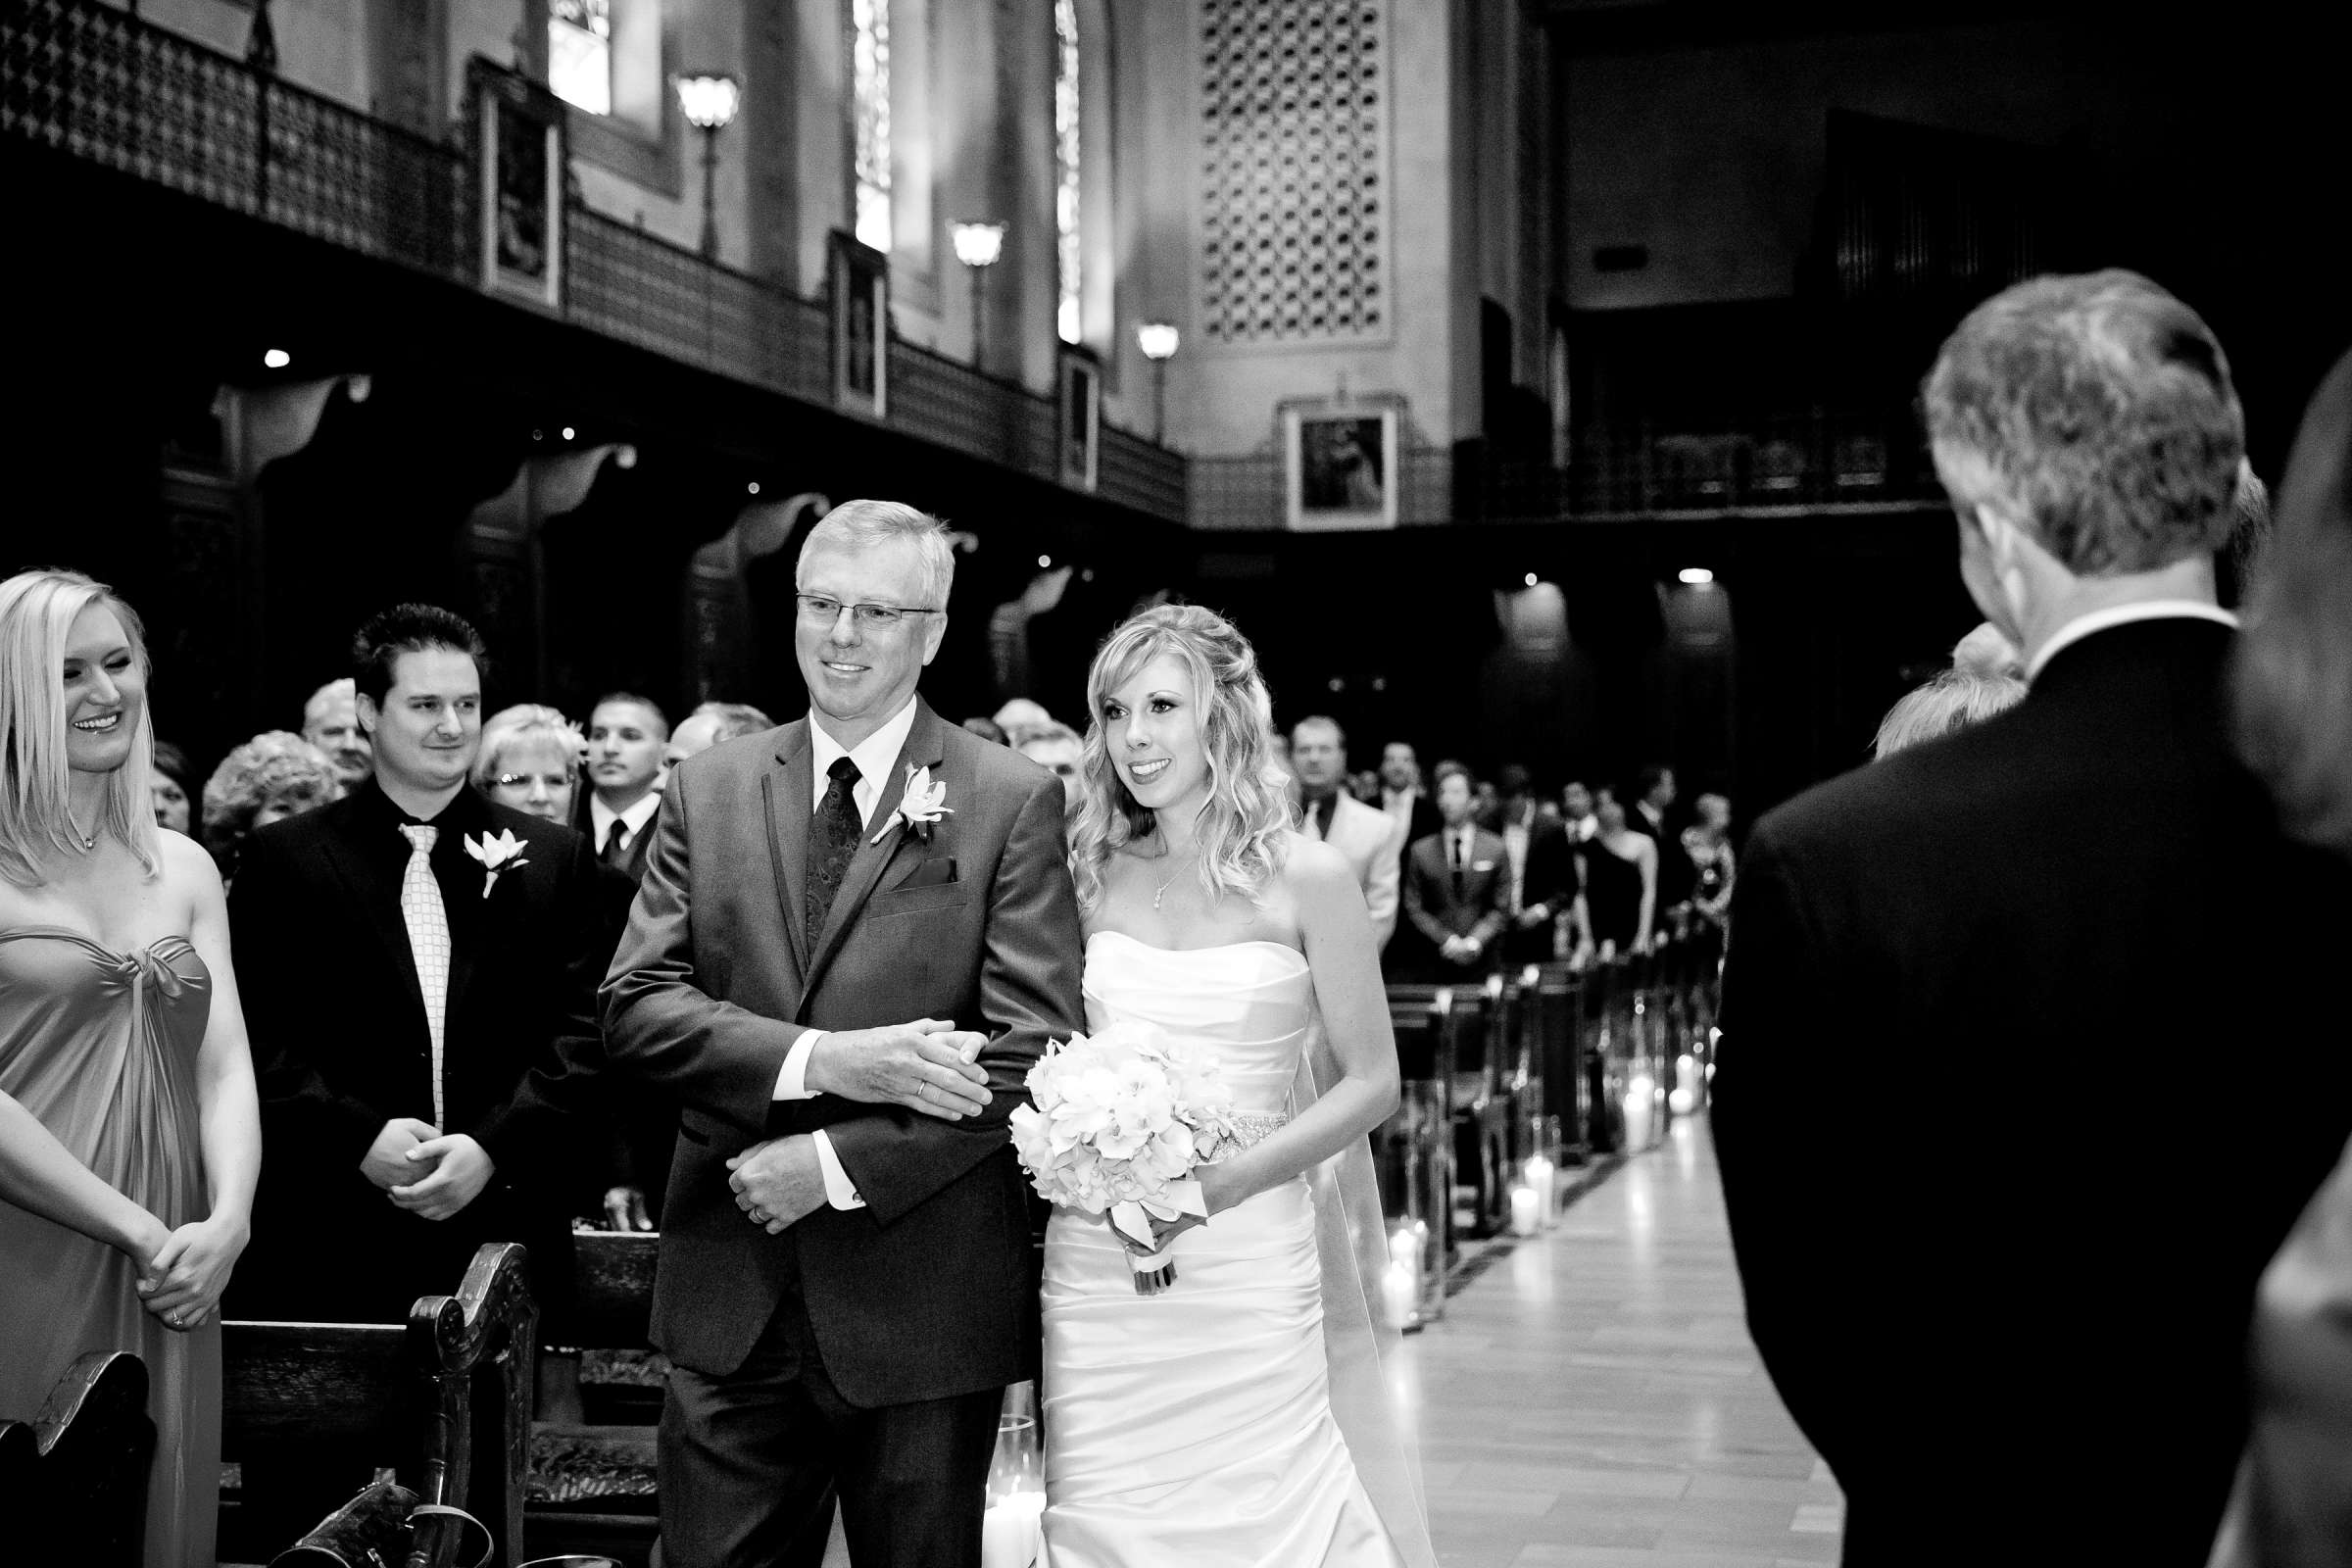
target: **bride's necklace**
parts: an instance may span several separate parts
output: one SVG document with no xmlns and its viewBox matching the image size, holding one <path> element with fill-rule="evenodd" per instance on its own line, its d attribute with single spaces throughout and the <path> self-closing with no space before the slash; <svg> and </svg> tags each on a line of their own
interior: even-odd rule
<svg viewBox="0 0 2352 1568">
<path fill-rule="evenodd" d="M 1176 868 L 1155 887 L 1152 907 L 1155 911 L 1160 909 L 1165 893 L 1183 869 L 1183 862 L 1191 859 L 1198 851 L 1198 844 L 1192 850 L 1188 850 L 1180 859 Z"/>
<path fill-rule="evenodd" d="M 85 852 L 95 851 L 97 840 L 95 836 L 83 833 L 69 807 L 67 812 L 72 829 L 81 848 Z"/>
</svg>

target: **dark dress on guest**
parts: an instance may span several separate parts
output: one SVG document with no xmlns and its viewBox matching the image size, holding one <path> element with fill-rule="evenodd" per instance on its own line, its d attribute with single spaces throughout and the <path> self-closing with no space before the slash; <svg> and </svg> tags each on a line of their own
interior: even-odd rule
<svg viewBox="0 0 2352 1568">
<path fill-rule="evenodd" d="M 136 953 L 118 953 L 67 927 L 24 926 L 0 931 L 0 1086 L 97 1176 L 174 1229 L 209 1215 L 195 1068 L 210 1012 L 210 972 L 185 938 L 168 935 Z M 133 1290 L 139 1271 L 122 1252 L 62 1225 L 0 1200 L 0 1414 L 30 1420 L 70 1364 L 88 1351 L 128 1350 L 145 1362 L 157 1445 L 149 1481 L 142 1561 L 154 1568 L 213 1562 L 219 1495 L 222 1337 L 218 1316 L 189 1333 L 171 1330 L 144 1309 Z"/>
<path fill-rule="evenodd" d="M 1588 913 L 1594 943 L 1613 942 L 1621 952 L 1631 949 L 1639 932 L 1642 878 L 1641 866 L 1610 852 L 1597 837 L 1584 847 L 1587 881 Z"/>
</svg>

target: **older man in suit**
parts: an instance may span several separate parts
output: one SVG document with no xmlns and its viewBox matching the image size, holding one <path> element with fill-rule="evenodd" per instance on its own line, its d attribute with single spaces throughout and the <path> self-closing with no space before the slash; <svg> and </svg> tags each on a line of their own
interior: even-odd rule
<svg viewBox="0 0 2352 1568">
<path fill-rule="evenodd" d="M 1386 948 L 1396 925 L 1401 873 L 1396 837 L 1398 824 L 1384 811 L 1354 799 L 1346 788 L 1348 777 L 1346 736 L 1336 719 L 1315 714 L 1299 721 L 1291 730 L 1291 765 L 1299 793 L 1302 832 L 1337 847 L 1348 859 L 1363 892 L 1377 946 Z"/>
<path fill-rule="evenodd" d="M 1847 1494 L 1846 1564 L 2048 1563 L 2203 1564 L 2244 1437 L 2244 1343 L 2257 1276 L 2352 1130 L 2340 1027 L 2308 936 L 2273 920 L 2323 869 L 2277 834 L 2258 787 L 2230 760 L 2221 686 L 2233 621 L 2215 605 L 2214 552 L 2228 538 L 2243 427 L 2225 354 L 2198 316 L 2144 277 L 2108 272 L 2023 283 L 1978 308 L 1943 346 L 1923 392 L 1934 458 L 1957 513 L 1961 573 L 1976 603 L 2026 654 L 2031 695 L 2005 714 L 1830 782 L 1764 816 L 1740 863 L 1713 1117 L 1750 1328 L 1778 1390 Z M 2264 1109 L 2236 1146 L 2183 1173 L 2180 1160 L 2230 1081 L 2216 1065 L 2259 1052 Z"/>
<path fill-rule="evenodd" d="M 1509 921 L 1509 864 L 1500 837 L 1476 825 L 1473 781 L 1467 769 L 1450 761 L 1438 767 L 1436 804 L 1443 822 L 1439 830 L 1412 845 L 1402 890 L 1406 917 L 1422 939 L 1421 956 L 1401 978 L 1446 981 L 1479 978 L 1495 967 L 1500 957 L 1497 942 Z"/>
<path fill-rule="evenodd" d="M 911 508 L 867 500 L 838 507 L 811 531 L 799 560 L 796 648 L 812 706 L 806 719 L 683 761 L 669 781 L 638 901 L 603 996 L 615 1070 L 662 1087 L 683 1104 L 654 1304 L 653 1338 L 674 1362 L 660 1441 L 662 1543 L 668 1568 L 816 1560 L 838 1493 L 854 1563 L 977 1567 L 987 1469 L 1004 1387 L 1037 1371 L 1037 1279 L 1026 1190 L 1005 1127 L 1045 1043 L 1081 1028 L 1079 916 L 1065 862 L 1062 785 L 1036 763 L 942 721 L 914 691 L 942 637 L 954 557 L 939 522 Z"/>
</svg>

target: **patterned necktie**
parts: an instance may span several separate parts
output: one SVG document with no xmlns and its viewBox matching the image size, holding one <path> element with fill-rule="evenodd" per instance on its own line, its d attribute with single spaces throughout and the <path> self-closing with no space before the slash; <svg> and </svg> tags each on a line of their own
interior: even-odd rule
<svg viewBox="0 0 2352 1568">
<path fill-rule="evenodd" d="M 832 781 L 809 821 L 806 859 L 808 876 L 805 895 L 805 920 L 808 939 L 812 946 L 819 936 L 850 862 L 857 851 L 863 824 L 853 794 L 861 773 L 850 757 L 843 756 L 830 764 L 827 774 Z"/>
<path fill-rule="evenodd" d="M 442 895 L 428 857 L 438 838 L 437 827 L 403 824 L 400 830 L 412 846 L 402 884 L 401 906 L 416 976 L 424 1004 L 430 1045 L 433 1125 L 446 1131 L 443 1078 L 446 999 L 451 956 L 451 941 Z"/>
<path fill-rule="evenodd" d="M 623 840 L 627 830 L 625 820 L 616 816 L 610 825 L 602 856 L 605 864 L 615 867 L 625 867 L 629 853 L 623 846 Z"/>
</svg>

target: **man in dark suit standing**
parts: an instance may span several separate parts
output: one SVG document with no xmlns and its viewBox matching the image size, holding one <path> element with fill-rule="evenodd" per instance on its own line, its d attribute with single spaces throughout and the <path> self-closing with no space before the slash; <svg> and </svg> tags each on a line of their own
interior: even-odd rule
<svg viewBox="0 0 2352 1568">
<path fill-rule="evenodd" d="M 914 693 L 942 639 L 954 556 L 937 519 L 895 503 L 859 501 L 836 509 L 811 531 L 799 560 L 796 648 L 812 706 L 807 718 L 683 761 L 669 780 L 640 896 L 603 996 L 615 1069 L 663 1088 L 683 1105 L 654 1306 L 653 1338 L 674 1362 L 660 1444 L 663 1553 L 669 1568 L 761 1564 L 821 1554 L 837 1489 L 854 1563 L 978 1568 L 985 1484 L 1004 1386 L 1037 1374 L 1037 1278 L 1027 1198 L 1005 1123 L 1046 1042 L 1082 1028 L 1080 921 L 1065 862 L 1062 784 L 1038 764 L 944 722 Z"/>
<path fill-rule="evenodd" d="M 1501 799 L 1495 831 L 1502 842 L 1510 872 L 1509 924 L 1503 937 L 1502 961 L 1511 969 L 1554 959 L 1556 922 L 1562 915 L 1569 917 L 1577 949 L 1590 948 L 1589 922 L 1583 918 L 1576 869 L 1566 829 L 1560 820 L 1540 810 L 1528 769 L 1514 762 L 1500 769 L 1497 781 Z"/>
<path fill-rule="evenodd" d="M 583 825 L 602 862 L 625 873 L 633 882 L 640 881 L 653 836 L 651 825 L 662 800 L 659 787 L 670 729 L 664 713 L 651 700 L 632 693 L 614 691 L 600 699 L 592 710 L 588 735 L 587 774 L 591 785 Z"/>
<path fill-rule="evenodd" d="M 2111 272 L 2030 281 L 1978 308 L 1945 344 L 1923 393 L 1934 456 L 1957 514 L 1962 576 L 1979 607 L 2026 653 L 2032 694 L 2009 713 L 1818 787 L 1761 820 L 1740 862 L 1713 1117 L 1749 1324 L 1782 1397 L 1846 1491 L 1846 1564 L 2111 1563 L 2194 1568 L 2205 1561 L 2244 1434 L 2243 1357 L 2255 1280 L 2345 1140 L 2352 1104 L 2317 949 L 2341 907 L 2285 932 L 2268 918 L 2322 869 L 2278 835 L 2259 790 L 2229 759 L 2220 683 L 2233 623 L 2215 604 L 2214 552 L 2229 534 L 2243 424 L 2225 356 L 2198 316 L 2143 277 Z M 2252 1051 L 2278 1085 L 2241 1145 L 2184 1174 L 2180 1157 L 2234 1077 L 2215 1064 Z"/>
<path fill-rule="evenodd" d="M 497 1239 L 526 1243 L 543 1300 L 568 1274 L 568 1222 L 554 1167 L 567 1127 L 527 1078 L 597 1054 L 593 995 L 605 950 L 594 864 L 577 833 L 489 802 L 466 783 L 480 737 L 482 642 L 470 626 L 445 610 L 411 603 L 377 614 L 355 637 L 358 717 L 372 739 L 372 776 L 345 800 L 260 830 L 247 843 L 229 908 L 263 1099 L 266 1156 L 250 1250 L 238 1274 L 238 1316 L 398 1323 L 418 1295 L 454 1290 L 477 1245 Z"/>
<path fill-rule="evenodd" d="M 1403 896 L 1407 921 L 1424 939 L 1416 971 L 1397 978 L 1445 982 L 1481 979 L 1499 962 L 1498 939 L 1508 924 L 1509 866 L 1501 838 L 1475 824 L 1473 781 L 1467 769 L 1451 763 L 1440 765 L 1437 777 L 1437 806 L 1443 823 L 1439 831 L 1413 844 L 1405 873 Z"/>
</svg>

